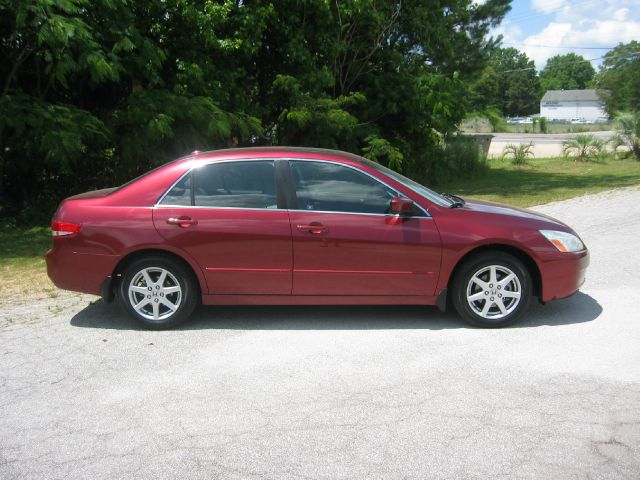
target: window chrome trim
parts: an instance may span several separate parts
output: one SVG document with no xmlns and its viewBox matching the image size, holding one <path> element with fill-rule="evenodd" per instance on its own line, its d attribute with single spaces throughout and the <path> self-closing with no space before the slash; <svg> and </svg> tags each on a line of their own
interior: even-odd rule
<svg viewBox="0 0 640 480">
<path fill-rule="evenodd" d="M 333 211 L 311 210 L 297 209 L 290 209 L 286 211 L 293 212 L 298 212 L 312 214 L 312 213 L 327 214 L 353 215 L 370 216 L 410 219 L 410 218 L 417 219 L 431 219 L 434 218 L 427 213 L 425 216 L 413 216 L 401 215 L 389 213 L 380 214 L 376 213 L 365 213 L 353 212 Z"/>
<path fill-rule="evenodd" d="M 164 193 L 161 196 L 156 202 L 154 205 L 154 207 L 162 206 L 161 203 L 168 194 L 179 182 L 183 180 L 183 178 L 190 174 L 194 168 L 195 167 L 192 167 L 180 176 L 177 180 L 172 183 L 170 187 L 166 189 Z M 181 205 L 179 206 L 186 207 L 193 207 L 193 205 Z M 192 180 L 192 184 L 191 189 L 193 186 L 193 182 Z"/>
<path fill-rule="evenodd" d="M 427 209 L 423 207 L 411 199 L 416 207 L 420 209 L 424 214 L 424 216 L 404 216 L 395 214 L 361 213 L 357 212 L 327 211 L 297 209 L 263 208 L 235 207 L 200 206 L 192 205 L 171 205 L 167 204 L 161 205 L 161 203 L 171 190 L 185 177 L 195 170 L 209 165 L 236 162 L 242 162 L 269 161 L 274 163 L 274 170 L 277 190 L 277 172 L 275 172 L 275 162 L 279 160 L 284 161 L 300 161 L 321 163 L 336 164 L 353 170 L 369 177 L 396 193 L 398 196 L 405 197 L 407 196 L 382 180 L 374 176 L 369 173 L 350 165 L 339 162 L 321 159 L 307 158 L 283 157 L 274 158 L 268 157 L 262 158 L 248 157 L 246 158 L 237 158 L 211 162 L 192 167 L 177 179 L 163 194 L 153 207 L 170 208 L 224 209 L 227 210 L 248 210 L 271 211 L 284 211 L 314 213 L 322 213 L 376 216 L 410 218 L 432 218 Z"/>
<path fill-rule="evenodd" d="M 251 211 L 284 212 L 307 213 L 350 215 L 371 216 L 410 219 L 432 219 L 431 215 L 421 216 L 407 216 L 388 213 L 384 214 L 372 213 L 347 212 L 337 211 L 308 210 L 300 209 L 261 208 L 239 207 L 192 206 L 182 205 L 158 204 L 152 208 L 181 208 L 196 209 L 219 210 L 234 210 Z"/>
<path fill-rule="evenodd" d="M 191 209 L 226 210 L 245 210 L 256 211 L 279 212 L 287 212 L 287 209 L 273 208 L 263 208 L 241 207 L 222 207 L 210 206 L 172 205 L 166 204 L 160 205 L 156 204 L 153 208 L 187 208 Z"/>
</svg>

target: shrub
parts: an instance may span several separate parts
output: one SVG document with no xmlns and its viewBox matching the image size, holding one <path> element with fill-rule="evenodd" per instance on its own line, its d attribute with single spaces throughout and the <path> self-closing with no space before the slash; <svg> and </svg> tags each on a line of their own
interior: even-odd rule
<svg viewBox="0 0 640 480">
<path fill-rule="evenodd" d="M 441 139 L 440 143 L 428 147 L 411 162 L 403 163 L 403 173 L 416 180 L 430 186 L 434 186 L 447 183 L 462 178 L 467 178 L 484 173 L 487 169 L 486 157 L 480 150 L 479 146 L 473 138 L 459 135 Z"/>
<path fill-rule="evenodd" d="M 616 136 L 611 140 L 615 151 L 619 146 L 625 146 L 632 152 L 636 159 L 640 161 L 640 112 L 627 112 L 623 113 L 620 113 L 615 117 L 614 126 L 617 132 Z"/>
<path fill-rule="evenodd" d="M 546 117 L 540 117 L 539 122 L 540 120 L 540 132 L 543 133 L 547 133 L 547 121 Z"/>
<path fill-rule="evenodd" d="M 566 156 L 574 156 L 574 162 L 579 160 L 584 162 L 601 157 L 605 150 L 605 142 L 590 134 L 584 135 L 577 135 L 568 139 L 563 142 L 563 154 Z"/>
<path fill-rule="evenodd" d="M 478 112 L 471 112 L 458 126 L 459 131 L 463 132 L 484 133 L 509 132 L 509 129 L 507 123 L 499 110 L 495 108 L 488 108 Z"/>
<path fill-rule="evenodd" d="M 493 108 L 489 108 L 484 111 L 484 115 L 491 124 L 493 133 L 500 132 L 508 132 L 508 125 L 501 113 L 498 109 Z"/>
<path fill-rule="evenodd" d="M 443 146 L 443 159 L 448 166 L 456 173 L 458 177 L 464 177 L 482 170 L 486 167 L 485 156 L 480 152 L 480 147 L 474 138 L 462 136 L 456 136 L 446 140 Z"/>
<path fill-rule="evenodd" d="M 614 158 L 619 159 L 626 158 L 631 155 L 631 151 L 628 148 L 627 143 L 620 133 L 616 133 L 609 139 L 608 143 L 611 148 L 613 152 Z M 622 151 L 617 150 L 621 147 L 624 147 Z"/>
<path fill-rule="evenodd" d="M 528 157 L 534 157 L 535 155 L 533 151 L 533 143 L 531 142 L 527 144 L 508 144 L 503 150 L 503 158 L 512 157 L 512 163 L 515 165 L 526 165 Z"/>
</svg>

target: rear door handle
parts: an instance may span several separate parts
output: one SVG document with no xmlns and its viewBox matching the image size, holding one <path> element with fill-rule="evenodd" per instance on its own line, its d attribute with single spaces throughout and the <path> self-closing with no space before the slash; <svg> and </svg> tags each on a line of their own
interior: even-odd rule
<svg viewBox="0 0 640 480">
<path fill-rule="evenodd" d="M 188 228 L 197 225 L 198 221 L 187 216 L 181 216 L 176 218 L 168 218 L 166 221 L 167 224 L 172 225 L 176 225 L 182 228 Z"/>
<path fill-rule="evenodd" d="M 313 222 L 309 224 L 298 224 L 297 229 L 302 232 L 307 232 L 316 235 L 328 232 L 328 228 L 321 224 L 317 222 Z"/>
</svg>

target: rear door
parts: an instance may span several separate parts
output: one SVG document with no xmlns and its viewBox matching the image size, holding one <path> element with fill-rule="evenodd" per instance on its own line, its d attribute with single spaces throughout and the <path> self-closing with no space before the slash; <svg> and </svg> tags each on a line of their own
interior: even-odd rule
<svg viewBox="0 0 640 480">
<path fill-rule="evenodd" d="M 417 206 L 412 216 L 400 217 L 389 213 L 390 201 L 401 194 L 365 173 L 352 167 L 330 162 L 306 160 L 291 160 L 290 165 L 291 182 L 295 191 L 294 208 L 290 212 L 292 229 L 294 258 L 293 291 L 294 295 L 434 295 L 441 255 L 440 237 L 432 218 Z"/>
<path fill-rule="evenodd" d="M 158 231 L 169 243 L 185 251 L 195 259 L 204 271 L 210 294 L 257 294 L 286 295 L 291 294 L 292 284 L 292 242 L 288 212 L 278 200 L 275 164 L 274 160 L 244 160 L 238 161 L 218 162 L 196 168 L 183 177 L 161 200 L 154 210 L 154 223 Z"/>
</svg>

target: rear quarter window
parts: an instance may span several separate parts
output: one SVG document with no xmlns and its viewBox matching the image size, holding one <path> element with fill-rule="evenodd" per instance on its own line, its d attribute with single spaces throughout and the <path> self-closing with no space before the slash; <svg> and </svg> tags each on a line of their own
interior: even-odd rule
<svg viewBox="0 0 640 480">
<path fill-rule="evenodd" d="M 192 189 L 192 173 L 190 172 L 179 180 L 164 196 L 159 203 L 161 205 L 193 206 Z"/>
</svg>

